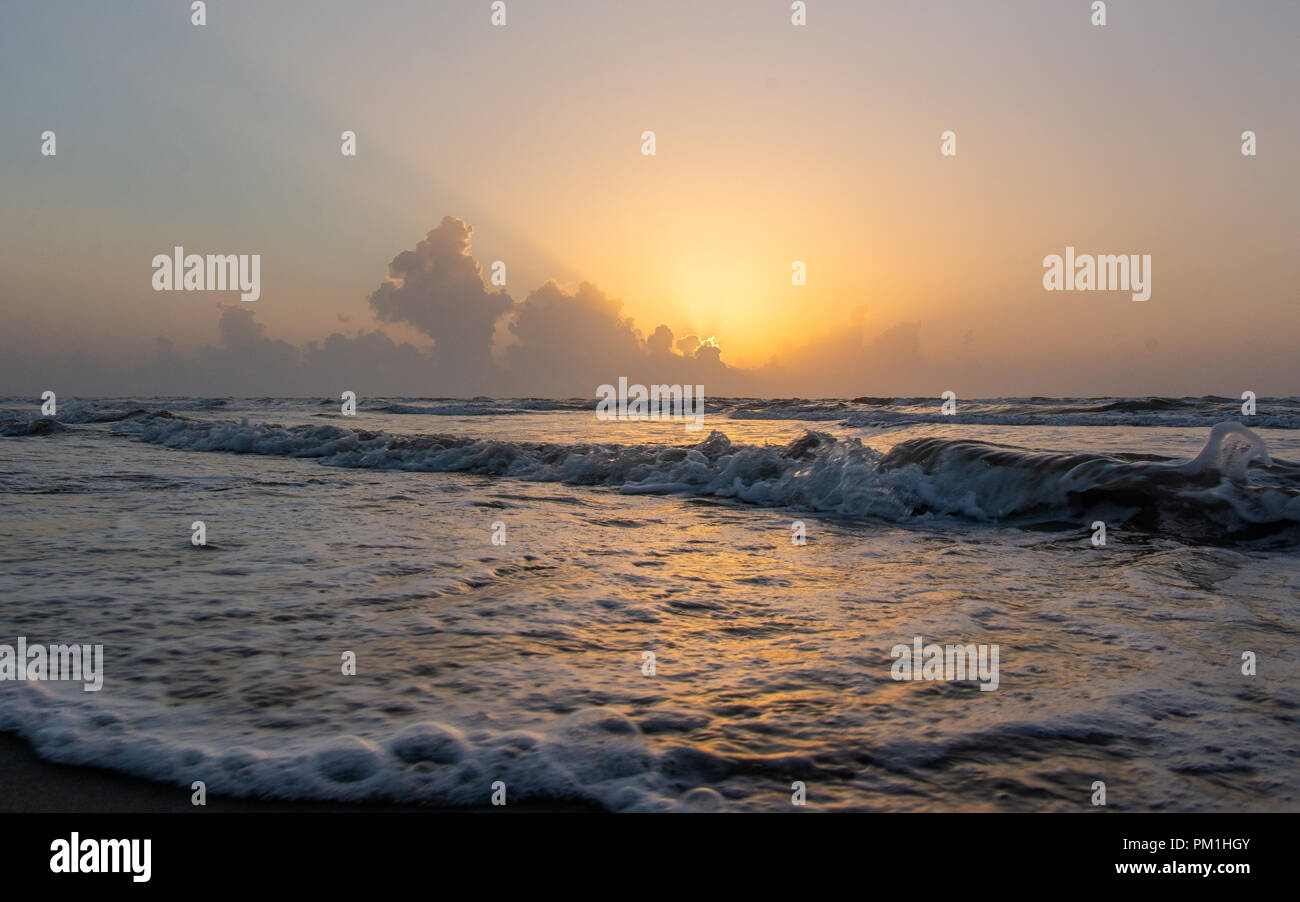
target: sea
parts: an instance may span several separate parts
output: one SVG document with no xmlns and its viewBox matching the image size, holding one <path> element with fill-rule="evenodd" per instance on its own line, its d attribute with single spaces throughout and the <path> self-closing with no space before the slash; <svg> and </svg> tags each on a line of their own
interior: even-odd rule
<svg viewBox="0 0 1300 902">
<path fill-rule="evenodd" d="M 611 811 L 1085 811 L 1300 811 L 1300 398 L 1258 398 L 1251 413 L 1235 398 L 962 399 L 949 415 L 935 397 L 847 399 L 709 399 L 698 431 L 681 421 L 603 421 L 594 400 L 363 398 L 350 416 L 335 398 L 60 398 L 49 416 L 36 398 L 0 398 L 0 643 L 103 645 L 102 689 L 90 693 L 77 681 L 0 679 L 0 730 L 23 736 L 41 757 L 234 796 L 445 807 L 571 803 Z M 997 647 L 997 685 L 949 672 L 899 679 L 900 646 Z"/>
</svg>

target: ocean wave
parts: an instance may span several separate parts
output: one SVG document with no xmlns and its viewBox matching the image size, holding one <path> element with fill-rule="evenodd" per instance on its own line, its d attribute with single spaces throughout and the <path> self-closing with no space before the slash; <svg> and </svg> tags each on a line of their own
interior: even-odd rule
<svg viewBox="0 0 1300 902">
<path fill-rule="evenodd" d="M 551 401 L 539 399 L 519 399 L 521 400 L 476 402 L 456 401 L 447 401 L 432 403 L 377 402 L 373 406 L 363 405 L 374 411 L 401 415 L 454 416 L 484 416 L 519 415 L 560 411 L 593 410 L 597 401 Z"/>
<path fill-rule="evenodd" d="M 715 430 L 703 441 L 689 446 L 514 442 L 445 435 L 397 435 L 325 425 L 297 426 L 200 421 L 151 415 L 121 421 L 114 429 L 148 443 L 191 451 L 244 453 L 315 459 L 326 466 L 422 472 L 462 472 L 617 489 L 624 494 L 676 494 L 717 497 L 756 505 L 887 521 L 939 516 L 983 522 L 1090 522 L 1090 516 L 1213 543 L 1290 531 L 1300 522 L 1300 466 L 1270 458 L 1262 438 L 1237 422 L 1215 424 L 1200 454 L 1186 462 L 1146 455 L 1046 453 L 970 440 L 923 438 L 901 442 L 884 455 L 857 440 L 811 431 L 785 446 L 736 445 L 723 433 Z"/>
<path fill-rule="evenodd" d="M 41 435 L 50 435 L 65 431 L 67 427 L 62 423 L 55 419 L 47 417 L 15 417 L 0 419 L 0 436 L 11 437 Z"/>
<path fill-rule="evenodd" d="M 259 748 L 257 735 L 204 732 L 201 739 L 187 740 L 185 728 L 156 730 L 166 716 L 139 704 L 121 703 L 115 712 L 76 696 L 58 695 L 36 683 L 16 683 L 0 692 L 0 729 L 26 737 L 40 757 L 54 762 L 101 767 L 173 785 L 186 791 L 199 779 L 214 794 L 272 799 L 314 799 L 344 802 L 383 801 L 432 806 L 487 806 L 498 780 L 505 785 L 507 803 L 533 800 L 582 802 L 612 811 L 710 810 L 722 807 L 722 796 L 704 784 L 734 775 L 769 776 L 776 782 L 816 773 L 812 760 L 801 756 L 724 756 L 680 746 L 651 747 L 638 723 L 612 708 L 587 708 L 566 716 L 543 730 L 467 731 L 432 720 L 412 722 L 386 735 L 342 735 L 294 740 L 281 736 Z"/>
<path fill-rule="evenodd" d="M 941 423 L 949 425 L 1012 426 L 1144 427 L 1185 428 L 1207 428 L 1222 420 L 1225 411 L 1203 412 L 1194 414 L 1117 412 L 1042 411 L 1029 413 L 1000 412 L 986 413 L 961 412 L 953 415 L 942 415 L 935 405 L 934 411 L 923 412 L 883 411 L 851 414 L 844 417 L 811 417 L 807 419 L 834 419 L 849 428 L 892 428 L 930 423 Z M 1251 417 L 1252 427 L 1258 429 L 1300 429 L 1300 413 L 1296 414 L 1258 415 Z"/>
<path fill-rule="evenodd" d="M 1241 415 L 1239 400 L 1214 396 L 1191 398 L 1019 398 L 959 399 L 954 414 L 944 415 L 939 398 L 861 396 L 853 399 L 807 399 L 707 398 L 706 413 L 711 417 L 749 421 L 795 421 L 836 423 L 848 428 L 892 428 L 931 423 L 1002 426 L 1106 426 L 1201 428 Z M 160 404 L 173 414 L 279 410 L 304 412 L 338 410 L 339 399 L 265 398 L 69 399 L 60 402 L 57 421 L 70 425 L 114 422 L 158 409 Z M 361 397 L 358 409 L 398 416 L 487 417 L 595 410 L 597 399 Z M 1300 429 L 1300 398 L 1259 398 L 1249 424 L 1256 429 Z M 20 429 L 18 423 L 42 418 L 31 399 L 0 398 L 0 428 Z"/>
<path fill-rule="evenodd" d="M 1214 396 L 1194 398 L 1053 399 L 1049 398 L 959 400 L 954 414 L 943 414 L 940 399 L 859 397 L 849 401 L 834 399 L 811 400 L 793 399 L 738 402 L 729 415 L 736 420 L 774 420 L 835 421 L 849 428 L 888 428 L 929 423 L 1013 426 L 1126 426 L 1185 428 L 1209 427 L 1229 416 L 1239 415 L 1241 402 Z M 1300 429 L 1300 402 L 1293 398 L 1257 399 L 1257 413 L 1250 418 L 1254 428 Z"/>
<path fill-rule="evenodd" d="M 136 417 L 173 417 L 177 412 L 199 412 L 224 409 L 230 399 L 106 399 L 60 401 L 56 415 L 47 416 L 39 411 L 40 405 L 15 405 L 12 399 L 3 399 L 4 407 L 0 407 L 0 435 L 50 434 L 65 430 L 67 426 L 112 423 Z M 43 422 L 54 422 L 54 428 L 34 425 Z M 159 400 L 165 401 L 167 406 L 164 410 L 156 407 Z"/>
</svg>

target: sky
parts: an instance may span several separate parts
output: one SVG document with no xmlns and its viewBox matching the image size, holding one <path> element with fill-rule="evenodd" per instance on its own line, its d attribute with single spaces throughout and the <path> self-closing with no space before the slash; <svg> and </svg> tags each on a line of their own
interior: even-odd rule
<svg viewBox="0 0 1300 902">
<path fill-rule="evenodd" d="M 202 27 L 185 1 L 0 0 L 0 394 L 290 395 L 585 396 L 616 380 L 702 383 L 713 396 L 991 396 L 1300 395 L 1296 355 L 1300 110 L 1300 5 L 1290 0 L 1108 2 L 1106 26 L 1093 26 L 1090 0 L 858 2 L 807 1 L 807 25 L 795 27 L 785 0 L 616 3 L 506 0 L 507 25 L 492 26 L 490 2 L 209 2 Z M 154 292 L 152 260 L 177 246 L 198 254 L 260 254 L 261 297 L 247 304 L 234 292 Z M 1151 255 L 1151 299 L 1134 303 L 1127 292 L 1044 291 L 1043 259 L 1070 246 L 1082 253 Z M 339 152 L 343 130 L 356 132 L 356 157 Z M 506 285 L 487 284 L 493 261 L 505 263 Z M 1256 156 L 1241 154 L 1244 130 L 1257 133 Z M 41 154 L 43 131 L 56 132 L 56 155 Z M 956 155 L 941 154 L 942 132 L 956 133 Z M 791 284 L 793 261 L 805 264 L 806 285 Z M 655 132 L 655 155 L 642 154 L 644 131 Z"/>
</svg>

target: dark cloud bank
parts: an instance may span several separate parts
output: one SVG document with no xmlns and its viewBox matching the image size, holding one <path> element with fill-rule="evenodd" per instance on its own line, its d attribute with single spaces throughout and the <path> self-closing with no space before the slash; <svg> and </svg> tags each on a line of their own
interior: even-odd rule
<svg viewBox="0 0 1300 902">
<path fill-rule="evenodd" d="M 162 336 L 138 362 L 116 363 L 79 356 L 33 361 L 8 360 L 0 369 L 8 392 L 38 392 L 51 387 L 71 395 L 334 396 L 347 388 L 363 395 L 416 396 L 595 397 L 597 387 L 626 375 L 630 383 L 699 383 L 710 396 L 762 396 L 800 391 L 828 396 L 851 385 L 866 385 L 873 370 L 878 376 L 918 361 L 917 327 L 905 325 L 865 345 L 859 328 L 847 329 L 840 338 L 812 343 L 792 356 L 809 366 L 785 367 L 776 362 L 750 371 L 726 365 L 722 349 L 693 335 L 678 336 L 665 324 L 646 334 L 620 312 L 622 303 L 586 281 L 571 293 L 550 281 L 516 302 L 504 289 L 492 290 L 470 251 L 472 228 L 450 215 L 412 249 L 400 252 L 388 265 L 388 278 L 370 295 L 369 303 L 379 321 L 411 325 L 434 341 L 430 350 L 394 340 L 381 329 L 347 336 L 337 332 L 300 348 L 267 335 L 253 305 L 229 306 L 220 313 L 218 343 L 184 355 Z"/>
</svg>

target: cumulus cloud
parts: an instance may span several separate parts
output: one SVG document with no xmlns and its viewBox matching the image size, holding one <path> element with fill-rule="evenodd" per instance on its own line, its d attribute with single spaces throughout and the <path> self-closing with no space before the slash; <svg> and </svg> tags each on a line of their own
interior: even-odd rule
<svg viewBox="0 0 1300 902">
<path fill-rule="evenodd" d="M 319 393 L 334 397 L 344 390 L 356 391 L 360 395 L 379 395 L 390 396 L 443 394 L 445 387 L 438 379 L 438 367 L 430 354 L 410 344 L 397 342 L 380 330 L 360 333 L 352 339 L 337 332 L 329 335 L 321 342 L 310 342 L 304 351 L 302 362 L 304 382 L 313 388 L 308 393 Z"/>
<path fill-rule="evenodd" d="M 256 321 L 253 308 L 246 306 L 224 308 L 218 324 L 220 345 L 203 347 L 194 370 L 204 384 L 213 386 L 223 394 L 266 394 L 263 385 L 298 385 L 300 372 L 300 351 L 286 342 L 266 337 L 264 325 Z"/>
<path fill-rule="evenodd" d="M 919 324 L 904 324 L 867 340 L 861 314 L 847 327 L 832 329 L 823 337 L 789 349 L 766 366 L 747 370 L 726 365 L 718 341 L 690 332 L 678 338 L 667 324 L 659 324 L 646 336 L 622 311 L 622 303 L 588 281 L 571 290 L 549 281 L 516 303 L 503 291 L 490 291 L 470 250 L 472 228 L 449 215 L 411 250 L 400 252 L 388 265 L 388 279 L 369 296 L 369 304 L 381 321 L 407 323 L 434 340 L 432 351 L 396 341 L 380 329 L 349 337 L 336 332 L 300 348 L 268 335 L 253 306 L 242 304 L 222 309 L 217 326 L 217 341 L 187 356 L 162 337 L 134 362 L 113 364 L 85 358 L 0 363 L 0 377 L 19 365 L 24 390 L 40 390 L 56 372 L 58 384 L 81 384 L 71 391 L 149 395 L 261 396 L 280 395 L 335 397 L 345 388 L 366 395 L 594 397 L 598 386 L 626 377 L 632 383 L 702 384 L 707 395 L 829 395 L 914 390 L 908 381 L 925 362 L 921 354 Z"/>
<path fill-rule="evenodd" d="M 647 349 L 651 355 L 660 358 L 672 353 L 673 343 L 673 335 L 671 329 L 661 324 L 646 340 Z"/>
<path fill-rule="evenodd" d="M 598 385 L 615 383 L 620 376 L 639 383 L 687 383 L 709 385 L 728 370 L 720 359 L 720 351 L 700 356 L 673 353 L 673 332 L 663 324 L 646 339 L 632 321 L 621 314 L 621 301 L 609 297 L 595 284 L 583 281 L 572 294 L 550 281 L 530 294 L 518 307 L 509 329 L 515 341 L 507 350 L 505 364 L 510 376 L 526 380 L 544 393 L 572 396 L 593 396 Z"/>
<path fill-rule="evenodd" d="M 414 249 L 401 252 L 388 265 L 388 280 L 371 294 L 368 302 L 381 321 L 408 323 L 434 339 L 440 360 L 459 367 L 490 356 L 496 320 L 511 308 L 512 300 L 504 290 L 489 292 L 483 281 L 479 264 L 469 253 L 473 229 L 457 217 L 445 216 L 437 227 L 427 233 Z"/>
</svg>

